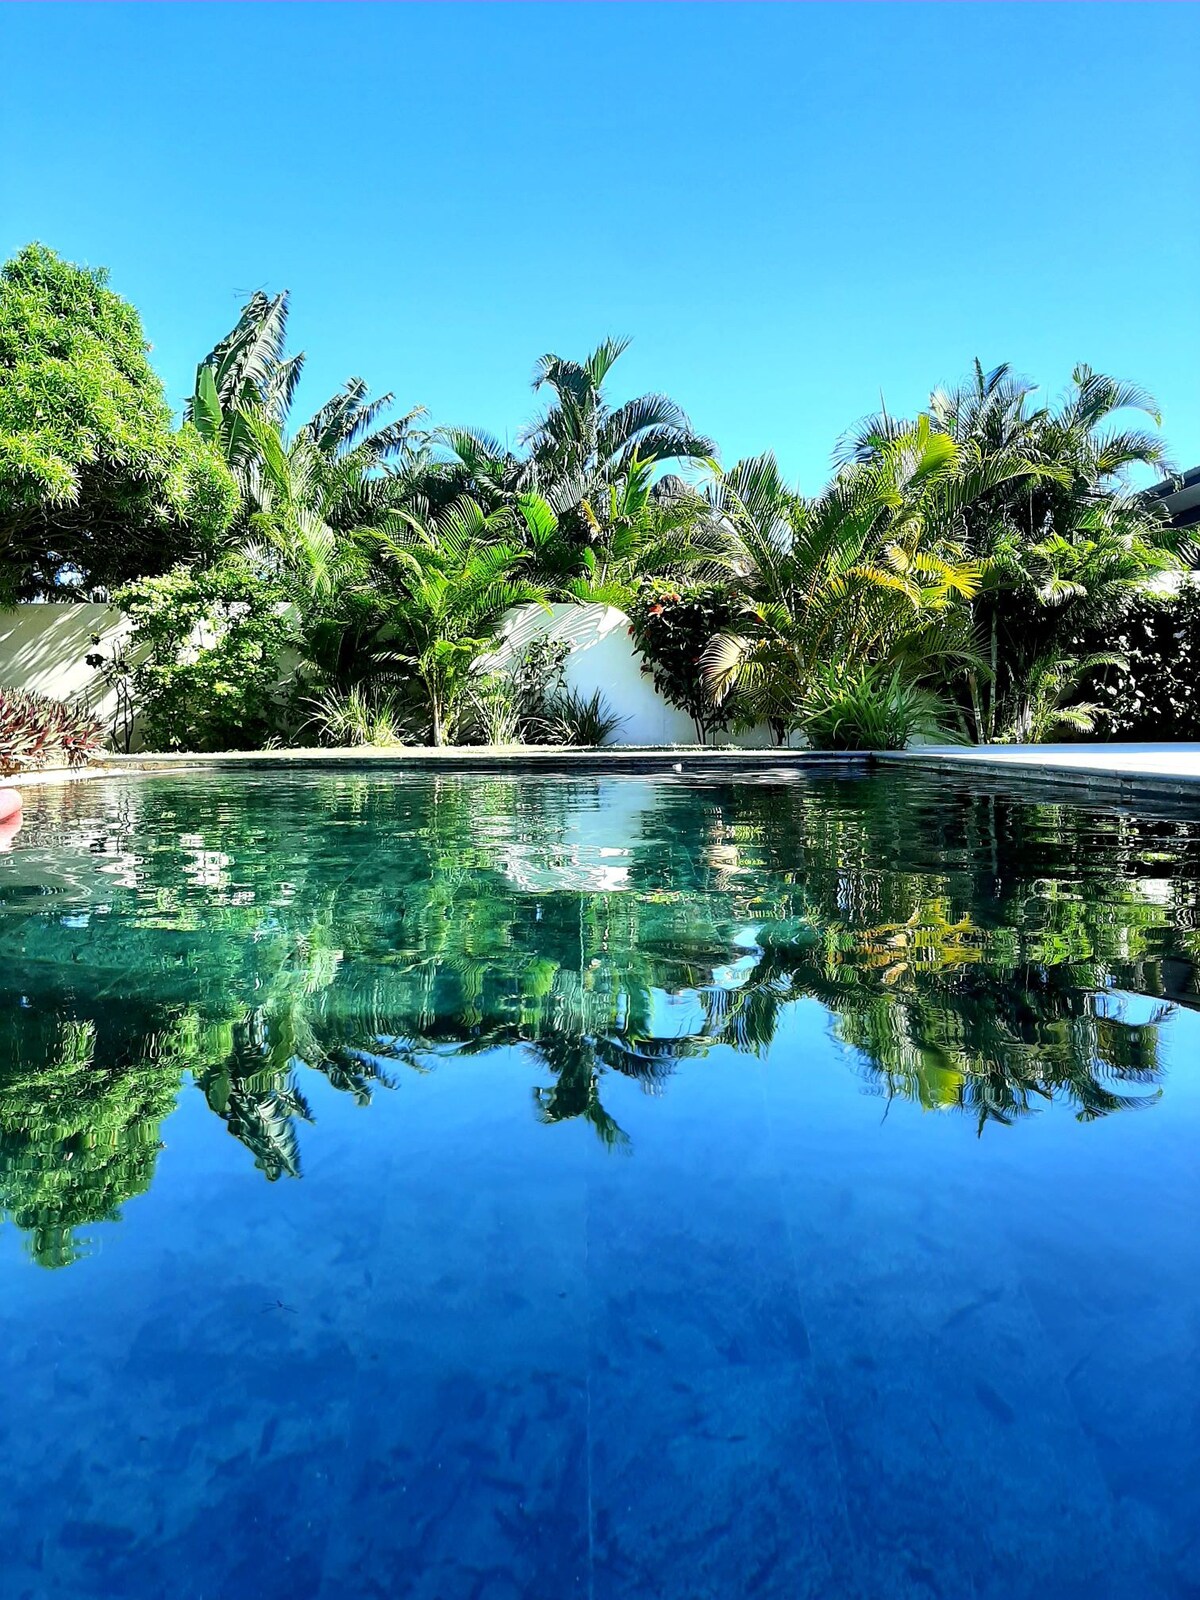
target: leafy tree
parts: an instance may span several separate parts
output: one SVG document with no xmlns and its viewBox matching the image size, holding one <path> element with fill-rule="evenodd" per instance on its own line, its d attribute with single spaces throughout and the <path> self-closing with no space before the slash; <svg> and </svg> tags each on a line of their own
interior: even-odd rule
<svg viewBox="0 0 1200 1600">
<path fill-rule="evenodd" d="M 168 573 L 127 586 L 115 597 L 132 621 L 130 648 L 133 700 L 141 709 L 142 738 L 147 749 L 209 751 L 258 748 L 288 732 L 296 717 L 282 686 L 287 652 L 302 643 L 292 587 L 236 550 L 212 565 L 196 568 L 181 565 Z"/>
<path fill-rule="evenodd" d="M 102 1048 L 92 1020 L 59 1019 L 14 1007 L 7 1010 L 5 1065 L 0 1071 L 0 1205 L 29 1236 L 30 1253 L 41 1266 L 54 1267 L 70 1264 L 83 1252 L 77 1229 L 118 1215 L 122 1203 L 149 1188 L 161 1146 L 158 1126 L 174 1104 L 181 1076 L 171 1062 L 144 1062 L 140 1070 L 129 1070 L 118 1047 Z"/>
<path fill-rule="evenodd" d="M 1200 740 L 1200 699 L 1195 691 L 1200 678 L 1200 586 L 1186 580 L 1175 594 L 1144 594 L 1133 602 L 1118 629 L 1087 630 L 1076 643 L 1084 655 L 1108 646 L 1109 652 L 1089 686 L 1099 719 L 1108 735 L 1131 740 Z"/>
<path fill-rule="evenodd" d="M 190 425 L 174 430 L 161 383 L 150 367 L 138 313 L 106 286 L 106 273 L 66 263 L 45 246 L 27 246 L 0 271 L 0 589 L 9 599 L 84 590 L 163 570 L 179 559 L 214 549 L 230 523 L 238 500 L 234 483 L 221 458 Z"/>
</svg>

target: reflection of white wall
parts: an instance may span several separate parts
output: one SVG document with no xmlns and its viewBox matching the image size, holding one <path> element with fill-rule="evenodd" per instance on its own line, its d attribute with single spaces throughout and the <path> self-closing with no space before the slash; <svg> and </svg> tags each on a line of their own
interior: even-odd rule
<svg viewBox="0 0 1200 1600">
<path fill-rule="evenodd" d="M 650 674 L 641 672 L 642 659 L 628 634 L 629 619 L 621 610 L 602 604 L 540 606 L 533 603 L 513 609 L 504 623 L 502 646 L 482 663 L 484 670 L 499 670 L 538 635 L 568 642 L 572 649 L 564 670 L 567 686 L 587 697 L 598 688 L 614 711 L 626 720 L 609 742 L 618 745 L 649 746 L 696 743 L 696 733 L 690 716 L 672 706 L 655 690 Z M 743 735 L 720 734 L 717 741 L 754 749 L 773 744 L 769 729 L 755 729 Z"/>
<path fill-rule="evenodd" d="M 661 800 L 661 786 L 647 780 L 628 778 L 598 778 L 589 774 L 586 780 L 564 785 L 562 809 L 548 807 L 539 815 L 536 837 L 524 838 L 513 828 L 511 811 L 479 818 L 475 825 L 475 838 L 494 845 L 509 881 L 523 891 L 538 893 L 575 892 L 616 892 L 627 887 L 634 844 L 645 837 L 645 821 Z"/>
<path fill-rule="evenodd" d="M 23 688 L 58 699 L 86 698 L 104 721 L 112 716 L 111 696 L 104 696 L 95 671 L 84 663 L 87 655 L 96 651 L 111 658 L 114 647 L 130 632 L 128 619 L 113 607 L 89 603 L 26 604 L 0 610 L 0 688 Z M 94 635 L 101 636 L 99 645 L 91 643 Z"/>
</svg>

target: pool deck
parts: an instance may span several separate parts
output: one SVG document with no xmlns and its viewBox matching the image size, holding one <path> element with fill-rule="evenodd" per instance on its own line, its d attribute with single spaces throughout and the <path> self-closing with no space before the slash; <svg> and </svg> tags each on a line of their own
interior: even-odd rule
<svg viewBox="0 0 1200 1600">
<path fill-rule="evenodd" d="M 199 754 L 170 753 L 108 754 L 91 768 L 19 774 L 0 780 L 6 786 L 22 788 L 83 779 L 211 769 L 287 769 L 301 767 L 523 771 L 662 773 L 774 772 L 900 764 L 950 775 L 1022 778 L 1102 795 L 1126 795 L 1143 790 L 1200 798 L 1200 743 L 1150 744 L 931 746 L 895 753 L 818 752 L 805 750 L 678 747 L 613 747 L 582 749 L 517 746 L 316 748 Z"/>
<path fill-rule="evenodd" d="M 992 776 L 1003 774 L 1041 779 L 1099 794 L 1125 794 L 1146 788 L 1200 797 L 1200 743 L 1131 743 L 1127 744 L 1051 745 L 928 746 L 899 753 L 878 753 L 873 759 L 878 762 L 896 762 L 941 771 L 973 771 Z"/>
</svg>

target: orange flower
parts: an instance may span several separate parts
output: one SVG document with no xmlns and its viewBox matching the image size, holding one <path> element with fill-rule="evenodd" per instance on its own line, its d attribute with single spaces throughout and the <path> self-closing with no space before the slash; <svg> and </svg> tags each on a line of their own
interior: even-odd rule
<svg viewBox="0 0 1200 1600">
<path fill-rule="evenodd" d="M 649 614 L 653 616 L 658 616 L 663 614 L 665 607 L 660 603 L 654 603 L 649 609 Z"/>
</svg>

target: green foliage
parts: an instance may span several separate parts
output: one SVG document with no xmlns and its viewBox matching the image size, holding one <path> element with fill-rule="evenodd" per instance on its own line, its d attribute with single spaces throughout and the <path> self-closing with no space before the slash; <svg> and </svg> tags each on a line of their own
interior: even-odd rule
<svg viewBox="0 0 1200 1600">
<path fill-rule="evenodd" d="M 313 713 L 304 727 L 314 729 L 321 744 L 333 746 L 392 746 L 404 744 L 411 729 L 406 709 L 398 696 L 357 683 L 345 692 L 332 687 L 306 700 Z"/>
<path fill-rule="evenodd" d="M 1018 456 L 1003 452 L 985 467 L 924 420 L 882 442 L 869 460 L 845 467 L 822 494 L 806 500 L 786 488 L 770 455 L 739 463 L 716 487 L 714 501 L 731 525 L 741 548 L 737 566 L 745 574 L 743 598 L 733 623 L 710 640 L 701 664 L 715 699 L 739 692 L 739 722 L 764 721 L 782 732 L 794 724 L 798 706 L 829 663 L 904 666 L 911 676 L 934 677 L 971 653 L 968 603 L 979 588 L 981 567 L 965 558 L 960 540 L 962 509 L 987 488 L 1025 470 Z"/>
<path fill-rule="evenodd" d="M 565 667 L 572 650 L 569 642 L 543 634 L 536 636 L 523 646 L 510 661 L 507 671 L 521 737 L 532 742 L 543 742 L 553 705 L 565 691 Z"/>
<path fill-rule="evenodd" d="M 221 452 L 238 477 L 248 512 L 259 508 L 255 480 L 261 447 L 251 424 L 254 418 L 284 441 L 287 435 L 291 406 L 305 365 L 305 353 L 287 354 L 289 298 L 287 290 L 271 298 L 258 290 L 244 308 L 237 324 L 199 364 L 187 415 L 199 434 Z M 373 469 L 410 450 L 412 423 L 422 414 L 418 409 L 381 426 L 376 425 L 395 398 L 390 392 L 371 400 L 365 380 L 354 376 L 295 431 L 290 443 L 316 453 L 329 467 L 353 457 L 363 469 Z"/>
<path fill-rule="evenodd" d="M 588 697 L 568 688 L 550 705 L 552 732 L 557 735 L 551 742 L 577 746 L 601 746 L 607 743 L 621 727 L 627 719 L 615 713 L 601 691 L 597 689 Z"/>
<path fill-rule="evenodd" d="M 631 635 L 643 659 L 643 671 L 651 675 L 655 688 L 668 703 L 686 712 L 694 722 L 699 743 L 704 743 L 716 732 L 728 726 L 735 713 L 736 699 L 727 695 L 718 701 L 711 693 L 702 670 L 702 657 L 712 638 L 729 630 L 735 618 L 735 603 L 728 589 L 710 585 L 695 585 L 679 588 L 660 578 L 644 581 L 630 609 Z"/>
<path fill-rule="evenodd" d="M 1086 675 L 1075 640 L 1089 629 L 1106 643 L 1150 582 L 1177 564 L 1158 501 L 1127 489 L 1124 474 L 1134 464 L 1162 468 L 1166 450 L 1155 432 L 1114 422 L 1121 412 L 1138 409 L 1159 424 L 1158 408 L 1148 392 L 1080 365 L 1058 404 L 1036 405 L 1034 387 L 1003 366 L 986 373 L 977 361 L 969 379 L 955 390 L 933 392 L 926 418 L 983 470 L 1008 454 L 1026 462 L 1025 470 L 989 483 L 961 507 L 962 549 L 980 564 L 982 583 L 970 609 L 981 660 L 951 675 L 951 684 L 975 739 L 1018 738 L 1040 720 L 1045 731 L 1055 724 L 1029 714 L 1031 705 L 1057 706 Z M 909 425 L 884 414 L 859 425 L 842 443 L 843 459 L 875 461 Z"/>
<path fill-rule="evenodd" d="M 385 667 L 407 669 L 420 688 L 434 746 L 448 742 L 475 681 L 477 661 L 497 643 L 504 614 L 518 604 L 543 599 L 538 586 L 519 576 L 521 548 L 500 536 L 508 521 L 502 514 L 487 515 L 475 502 L 463 499 L 433 519 L 410 511 L 395 531 L 381 530 L 373 538 L 373 554 L 386 588 L 372 582 L 372 597 L 379 607 L 388 644 L 381 658 Z"/>
<path fill-rule="evenodd" d="M 479 674 L 467 695 L 468 703 L 463 722 L 469 741 L 501 746 L 522 743 L 522 720 L 512 678 L 504 673 Z"/>
<path fill-rule="evenodd" d="M 1087 688 L 1106 736 L 1139 741 L 1200 741 L 1200 598 L 1200 585 L 1185 581 L 1175 594 L 1146 595 L 1134 601 L 1118 629 L 1087 632 L 1078 643 L 1084 651 L 1110 645 L 1118 659 L 1093 675 Z"/>
<path fill-rule="evenodd" d="M 799 707 L 796 724 L 814 749 L 901 751 L 913 740 L 945 738 L 948 707 L 937 695 L 907 680 L 899 666 L 869 665 L 857 666 L 832 665 L 813 677 Z"/>
<path fill-rule="evenodd" d="M 85 765 L 102 747 L 103 727 L 87 710 L 28 691 L 0 689 L 0 775 L 43 766 L 48 762 L 64 761 L 71 767 Z"/>
<path fill-rule="evenodd" d="M 1043 743 L 1065 730 L 1081 733 L 1093 732 L 1100 707 L 1094 702 L 1070 698 L 1100 669 L 1108 667 L 1123 670 L 1126 665 L 1125 658 L 1113 652 L 1105 651 L 1082 656 L 1049 653 L 1029 663 L 1014 688 L 1009 721 L 996 741 L 1004 743 Z"/>
<path fill-rule="evenodd" d="M 654 393 L 615 403 L 608 388 L 626 341 L 608 338 L 581 361 L 548 353 L 537 365 L 533 387 L 549 401 L 513 451 L 481 431 L 423 428 L 419 409 L 389 419 L 393 399 L 352 376 L 302 424 L 292 419 L 305 354 L 288 350 L 289 295 L 258 292 L 199 365 L 182 428 L 174 428 L 135 310 L 107 288 L 104 277 L 32 244 L 0 273 L 0 598 L 81 592 L 120 584 L 137 621 L 136 650 L 97 665 L 110 687 L 148 697 L 143 730 L 155 747 L 208 749 L 295 737 L 304 712 L 280 678 L 318 695 L 317 737 L 377 741 L 411 730 L 415 737 L 562 738 L 549 708 L 561 692 L 480 678 L 506 609 L 523 599 L 595 602 L 623 608 L 657 691 L 692 718 L 701 742 L 727 727 L 767 724 L 780 739 L 820 710 L 821 737 L 880 739 L 931 691 L 951 700 L 956 725 L 978 739 L 1034 739 L 1090 730 L 1099 706 L 1118 730 L 1187 721 L 1135 708 L 1179 702 L 1166 668 L 1141 703 L 1114 654 L 1134 655 L 1153 633 L 1142 597 L 1178 561 L 1156 501 L 1127 489 L 1126 469 L 1164 460 L 1156 433 L 1121 421 L 1131 407 L 1159 420 L 1147 393 L 1080 365 L 1060 401 L 1044 405 L 1007 366 L 973 373 L 911 420 L 869 417 L 842 439 L 834 480 L 811 498 L 790 489 L 769 452 L 722 471 L 677 402 Z M 1128 623 L 1130 649 L 1111 647 Z"/>
<path fill-rule="evenodd" d="M 218 454 L 188 425 L 175 431 L 160 381 L 149 365 L 145 339 L 136 311 L 107 287 L 104 272 L 71 265 L 42 245 L 29 245 L 0 270 L 0 588 L 10 599 L 55 592 L 65 585 L 88 590 L 159 570 L 186 556 L 212 549 L 231 522 L 238 498 L 233 480 Z"/>
<path fill-rule="evenodd" d="M 0 1205 L 27 1234 L 33 1260 L 46 1267 L 68 1266 L 84 1251 L 76 1230 L 117 1216 L 122 1202 L 148 1189 L 161 1145 L 157 1129 L 174 1104 L 181 1076 L 174 1063 L 148 1060 L 135 1072 L 115 1060 L 100 1059 L 96 1026 L 91 1020 L 63 1020 L 16 1012 L 21 1021 L 16 1039 L 9 1037 L 0 1072 Z"/>
<path fill-rule="evenodd" d="M 147 749 L 212 751 L 257 748 L 293 734 L 296 718 L 282 685 L 288 654 L 298 641 L 290 588 L 272 574 L 264 574 L 245 554 L 231 553 L 209 567 L 177 567 L 170 572 L 129 586 L 116 597 L 132 620 L 133 699 L 142 709 L 142 738 Z"/>
<path fill-rule="evenodd" d="M 436 503 L 466 493 L 490 508 L 515 504 L 520 495 L 535 494 L 552 507 L 567 539 L 578 548 L 592 544 L 597 524 L 610 515 L 613 494 L 619 507 L 631 485 L 635 497 L 650 490 L 651 469 L 668 462 L 706 462 L 715 454 L 714 442 L 696 432 L 681 407 L 664 394 L 646 394 L 614 407 L 607 394 L 606 380 L 629 341 L 608 338 L 581 362 L 549 353 L 535 367 L 534 389 L 547 391 L 551 399 L 544 413 L 523 433 L 524 456 L 507 451 L 495 438 L 476 430 L 444 428 L 435 437 L 451 459 L 434 467 L 428 488 Z M 665 482 L 654 492 L 670 496 L 675 486 Z"/>
</svg>

